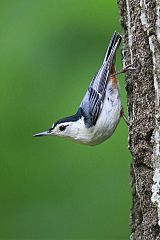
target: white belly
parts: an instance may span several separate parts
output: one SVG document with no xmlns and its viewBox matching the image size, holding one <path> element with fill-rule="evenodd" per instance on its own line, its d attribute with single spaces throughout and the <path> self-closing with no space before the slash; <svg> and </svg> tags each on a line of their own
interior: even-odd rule
<svg viewBox="0 0 160 240">
<path fill-rule="evenodd" d="M 84 132 L 82 143 L 90 145 L 96 145 L 104 141 L 112 135 L 120 119 L 121 111 L 121 103 L 119 94 L 119 90 L 116 88 L 112 90 L 112 93 L 109 91 L 106 92 L 106 95 L 102 110 L 98 119 L 96 125 L 90 128 L 86 129 L 87 132 L 86 133 Z"/>
<path fill-rule="evenodd" d="M 121 103 L 119 95 L 118 90 L 114 93 L 114 97 L 108 99 L 108 97 L 105 98 L 105 100 L 102 111 L 94 128 L 94 133 L 93 138 L 91 142 L 91 145 L 95 145 L 104 141 L 112 135 L 120 119 L 121 111 Z"/>
</svg>

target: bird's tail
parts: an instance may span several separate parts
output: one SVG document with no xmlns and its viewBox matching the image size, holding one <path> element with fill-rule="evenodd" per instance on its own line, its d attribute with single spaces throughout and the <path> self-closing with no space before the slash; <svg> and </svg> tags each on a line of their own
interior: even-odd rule
<svg viewBox="0 0 160 240">
<path fill-rule="evenodd" d="M 111 55 L 114 59 L 115 57 L 115 55 L 116 51 L 120 44 L 122 38 L 120 34 L 115 31 L 111 39 L 107 50 L 105 55 L 103 63 L 104 62 L 105 62 L 109 60 L 109 59 Z"/>
</svg>

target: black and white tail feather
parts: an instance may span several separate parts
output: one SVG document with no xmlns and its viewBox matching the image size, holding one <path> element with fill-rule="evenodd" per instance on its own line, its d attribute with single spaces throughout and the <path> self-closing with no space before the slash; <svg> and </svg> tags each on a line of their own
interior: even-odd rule
<svg viewBox="0 0 160 240">
<path fill-rule="evenodd" d="M 108 48 L 104 58 L 102 66 L 100 68 L 92 80 L 84 97 L 80 105 L 80 108 L 82 108 L 84 116 L 85 121 L 87 126 L 90 127 L 96 124 L 98 118 L 102 108 L 106 92 L 107 85 L 110 72 L 112 67 L 115 63 L 116 55 L 116 51 L 121 41 L 121 37 L 119 33 L 114 32 Z"/>
</svg>

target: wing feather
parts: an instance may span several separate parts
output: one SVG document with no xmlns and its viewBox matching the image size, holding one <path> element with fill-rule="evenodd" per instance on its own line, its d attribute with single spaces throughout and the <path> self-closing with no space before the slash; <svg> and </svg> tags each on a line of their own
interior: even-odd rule
<svg viewBox="0 0 160 240">
<path fill-rule="evenodd" d="M 114 32 L 108 48 L 102 65 L 92 80 L 86 93 L 86 94 L 83 99 L 80 106 L 83 110 L 85 121 L 87 126 L 90 127 L 96 124 L 98 118 L 100 113 L 103 106 L 104 99 L 105 97 L 108 80 L 109 75 L 111 70 L 112 65 L 113 67 L 116 51 L 117 49 L 121 40 L 121 36 L 118 33 Z"/>
</svg>

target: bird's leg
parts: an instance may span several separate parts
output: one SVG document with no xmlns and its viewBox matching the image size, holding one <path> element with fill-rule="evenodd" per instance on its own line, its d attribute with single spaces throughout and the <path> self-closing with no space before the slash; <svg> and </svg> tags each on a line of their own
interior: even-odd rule
<svg viewBox="0 0 160 240">
<path fill-rule="evenodd" d="M 121 115 L 128 126 L 130 125 L 130 123 L 128 119 L 125 115 L 122 107 L 121 111 Z"/>
<path fill-rule="evenodd" d="M 115 75 L 114 76 L 119 74 L 124 73 L 130 70 L 134 70 L 137 68 L 133 67 L 133 64 L 130 64 L 128 65 L 120 70 L 120 71 L 114 73 L 111 75 Z"/>
</svg>

